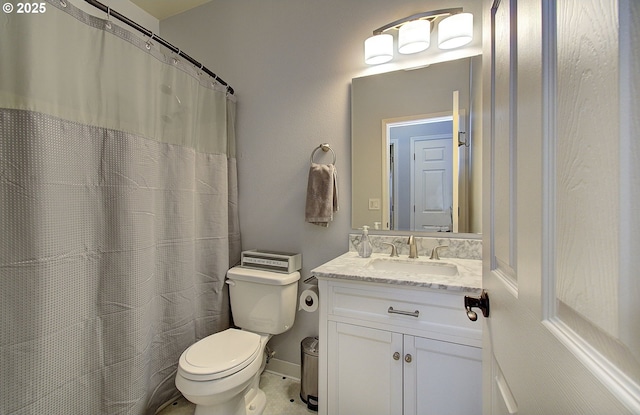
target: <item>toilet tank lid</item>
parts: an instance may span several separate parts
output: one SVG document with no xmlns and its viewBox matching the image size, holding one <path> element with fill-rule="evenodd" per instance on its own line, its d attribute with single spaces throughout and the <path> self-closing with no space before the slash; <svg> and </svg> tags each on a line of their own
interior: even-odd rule
<svg viewBox="0 0 640 415">
<path fill-rule="evenodd" d="M 286 285 L 294 283 L 300 279 L 300 273 L 297 271 L 289 274 L 273 272 L 238 266 L 230 269 L 227 273 L 228 279 L 252 282 L 270 285 Z"/>
</svg>

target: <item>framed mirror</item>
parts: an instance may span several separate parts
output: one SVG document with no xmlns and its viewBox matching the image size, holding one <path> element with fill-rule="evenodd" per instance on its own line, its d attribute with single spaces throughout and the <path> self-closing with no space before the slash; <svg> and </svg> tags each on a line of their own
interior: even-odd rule
<svg viewBox="0 0 640 415">
<path fill-rule="evenodd" d="M 473 56 L 417 69 L 396 71 L 352 79 L 352 228 L 357 229 L 367 224 L 372 229 L 421 233 L 458 233 L 481 234 L 482 141 L 481 130 L 481 56 Z"/>
</svg>

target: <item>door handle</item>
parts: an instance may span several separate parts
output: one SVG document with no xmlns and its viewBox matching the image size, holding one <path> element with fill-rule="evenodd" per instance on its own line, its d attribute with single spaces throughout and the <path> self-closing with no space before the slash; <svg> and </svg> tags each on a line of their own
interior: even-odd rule
<svg viewBox="0 0 640 415">
<path fill-rule="evenodd" d="M 464 296 L 464 305 L 466 310 L 467 316 L 471 321 L 476 321 L 478 317 L 476 312 L 471 309 L 475 307 L 480 308 L 484 317 L 489 317 L 490 305 L 488 293 L 483 289 L 480 297 L 474 297 Z"/>
</svg>

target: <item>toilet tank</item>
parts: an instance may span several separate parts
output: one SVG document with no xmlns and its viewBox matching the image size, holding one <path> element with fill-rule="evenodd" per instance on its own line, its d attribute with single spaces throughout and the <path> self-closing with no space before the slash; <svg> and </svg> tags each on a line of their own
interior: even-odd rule
<svg viewBox="0 0 640 415">
<path fill-rule="evenodd" d="M 297 299 L 297 288 L 300 275 L 298 271 L 288 274 L 279 273 L 240 267 L 234 267 L 227 272 L 230 298 L 234 323 L 239 327 L 249 331 L 276 335 L 291 329 L 295 319 Z"/>
</svg>

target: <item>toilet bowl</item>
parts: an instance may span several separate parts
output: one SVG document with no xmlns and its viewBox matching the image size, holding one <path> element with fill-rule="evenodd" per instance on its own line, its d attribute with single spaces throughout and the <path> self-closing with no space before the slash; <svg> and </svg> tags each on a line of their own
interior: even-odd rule
<svg viewBox="0 0 640 415">
<path fill-rule="evenodd" d="M 186 350 L 181 356 L 175 383 L 185 398 L 196 405 L 196 415 L 250 415 L 261 414 L 266 404 L 265 393 L 258 389 L 259 378 L 264 368 L 265 356 L 264 352 L 268 339 L 272 337 L 235 329 L 229 329 L 222 332 L 206 337 Z"/>
<path fill-rule="evenodd" d="M 268 341 L 274 334 L 279 334 L 289 329 L 294 322 L 297 293 L 297 282 L 300 277 L 299 273 L 286 274 L 236 267 L 227 272 L 232 311 L 236 322 L 242 329 L 231 328 L 204 338 L 187 348 L 180 357 L 175 382 L 177 388 L 185 398 L 196 405 L 195 415 L 261 415 L 266 405 L 266 396 L 259 388 L 259 380 L 266 362 L 265 348 Z"/>
</svg>

